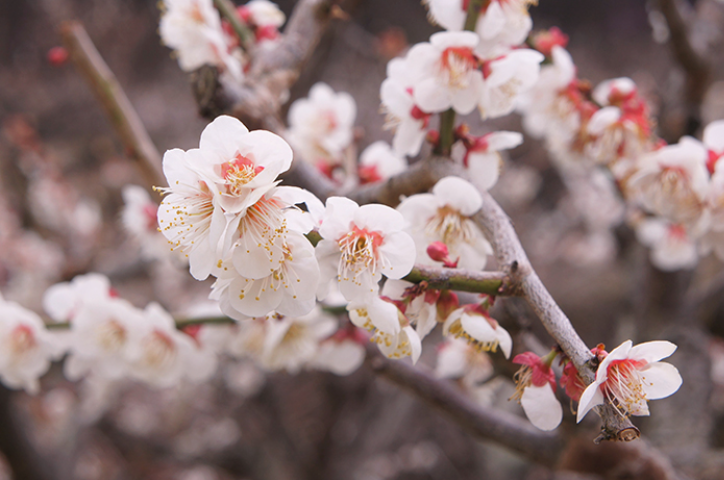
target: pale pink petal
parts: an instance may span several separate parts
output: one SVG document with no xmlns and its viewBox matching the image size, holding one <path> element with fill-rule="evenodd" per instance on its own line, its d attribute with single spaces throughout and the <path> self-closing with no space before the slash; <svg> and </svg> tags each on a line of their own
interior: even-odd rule
<svg viewBox="0 0 724 480">
<path fill-rule="evenodd" d="M 483 201 L 481 196 L 475 187 L 459 177 L 450 176 L 442 179 L 433 187 L 433 193 L 451 207 L 461 212 L 461 214 L 468 216 L 472 215 L 480 209 Z"/>
<path fill-rule="evenodd" d="M 598 405 L 602 405 L 604 402 L 604 398 L 603 394 L 599 388 L 599 383 L 595 382 L 587 387 L 582 394 L 579 402 L 577 414 L 577 423 L 579 423 L 592 408 Z"/>
<path fill-rule="evenodd" d="M 650 341 L 648 342 L 640 343 L 630 349 L 628 357 L 635 360 L 642 360 L 648 363 L 652 363 L 671 356 L 676 351 L 677 347 L 675 344 L 667 341 Z"/>
<path fill-rule="evenodd" d="M 642 386 L 648 400 L 652 400 L 665 398 L 676 392 L 682 384 L 683 380 L 678 370 L 672 365 L 665 362 L 654 363 L 641 371 L 642 379 Z"/>
<path fill-rule="evenodd" d="M 719 120 L 706 125 L 708 126 L 704 129 L 703 138 L 703 142 L 707 148 L 718 153 L 724 152 L 724 120 Z"/>
</svg>

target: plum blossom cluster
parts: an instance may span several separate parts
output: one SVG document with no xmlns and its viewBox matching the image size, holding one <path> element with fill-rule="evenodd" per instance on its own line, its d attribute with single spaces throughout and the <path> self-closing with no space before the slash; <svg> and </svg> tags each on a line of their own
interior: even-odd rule
<svg viewBox="0 0 724 480">
<path fill-rule="evenodd" d="M 684 136 L 677 144 L 667 145 L 655 135 L 648 107 L 634 82 L 628 78 L 606 80 L 592 90 L 587 82 L 578 79 L 575 65 L 565 47 L 568 39 L 556 29 L 535 37 L 534 45 L 550 59 L 550 63 L 542 67 L 540 81 L 520 99 L 517 106 L 528 134 L 544 139 L 553 160 L 565 178 L 574 179 L 589 175 L 593 167 L 602 166 L 608 169 L 608 183 L 619 190 L 629 209 L 629 220 L 636 229 L 639 240 L 651 248 L 651 260 L 660 269 L 671 270 L 694 267 L 700 257 L 714 251 L 721 259 L 724 252 L 722 229 L 719 219 L 721 182 L 717 165 L 724 146 L 724 123 L 717 121 L 704 128 L 703 141 Z M 622 217 L 618 216 L 605 221 L 612 228 Z"/>
<path fill-rule="evenodd" d="M 242 80 L 248 60 L 247 54 L 242 47 L 242 41 L 227 20 L 222 20 L 218 10 L 214 7 L 213 0 L 163 0 L 161 7 L 163 11 L 159 30 L 163 43 L 173 49 L 182 70 L 193 71 L 205 65 L 216 66 L 226 80 L 238 82 Z M 237 8 L 236 13 L 239 22 L 247 28 L 254 44 L 259 46 L 264 42 L 277 39 L 279 35 L 278 29 L 285 21 L 285 17 L 275 4 L 267 0 L 253 0 Z M 252 45 L 244 45 L 248 49 Z"/>
<path fill-rule="evenodd" d="M 649 415 L 648 401 L 665 398 L 676 392 L 682 384 L 682 379 L 678 371 L 673 365 L 659 361 L 674 353 L 676 345 L 665 341 L 654 341 L 632 346 L 632 342 L 628 340 L 608 354 L 601 344 L 591 351 L 600 363 L 597 370 L 595 381 L 587 387 L 568 358 L 555 349 L 542 358 L 530 351 L 517 355 L 512 362 L 523 366 L 516 374 L 516 391 L 512 398 L 518 400 L 533 425 L 543 430 L 554 430 L 562 420 L 563 412 L 556 395 L 556 376 L 552 368 L 553 361 L 560 355 L 563 370 L 559 383 L 572 402 L 578 402 L 577 419 L 579 423 L 594 406 L 610 403 L 622 417 Z"/>
</svg>

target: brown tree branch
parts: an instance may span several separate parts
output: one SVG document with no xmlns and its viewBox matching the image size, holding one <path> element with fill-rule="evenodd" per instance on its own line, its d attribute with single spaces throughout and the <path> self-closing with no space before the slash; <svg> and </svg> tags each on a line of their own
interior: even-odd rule
<svg viewBox="0 0 724 480">
<path fill-rule="evenodd" d="M 113 73 L 103 59 L 80 22 L 69 21 L 63 23 L 60 28 L 60 35 L 73 63 L 86 80 L 103 106 L 110 121 L 120 138 L 128 154 L 137 161 L 145 177 L 151 185 L 164 185 L 165 181 L 161 165 L 161 156 L 151 139 L 137 114 Z"/>
<path fill-rule="evenodd" d="M 694 135 L 701 122 L 700 115 L 701 104 L 708 87 L 711 75 L 711 69 L 707 61 L 693 46 L 689 38 L 688 29 L 680 11 L 677 0 L 658 0 L 658 6 L 668 25 L 670 36 L 669 41 L 674 57 L 683 69 L 686 75 L 685 103 L 687 112 L 687 121 L 684 134 Z"/>
<path fill-rule="evenodd" d="M 559 435 L 539 430 L 521 418 L 503 411 L 490 409 L 477 404 L 459 391 L 449 382 L 437 379 L 418 368 L 413 367 L 401 361 L 388 360 L 379 353 L 376 346 L 369 345 L 366 363 L 376 374 L 409 391 L 450 418 L 477 438 L 492 440 L 534 461 L 550 466 L 555 464 L 562 450 L 563 443 Z"/>
</svg>

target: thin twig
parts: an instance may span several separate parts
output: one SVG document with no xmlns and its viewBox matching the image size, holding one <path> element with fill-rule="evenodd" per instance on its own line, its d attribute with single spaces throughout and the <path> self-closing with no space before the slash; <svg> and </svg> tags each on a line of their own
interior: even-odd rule
<svg viewBox="0 0 724 480">
<path fill-rule="evenodd" d="M 60 28 L 60 34 L 72 61 L 91 87 L 104 108 L 108 117 L 130 156 L 137 160 L 145 176 L 151 185 L 165 185 L 165 178 L 162 171 L 160 154 L 152 141 L 138 115 L 114 75 L 97 50 L 81 23 L 76 21 L 63 22 Z"/>
<path fill-rule="evenodd" d="M 508 275 L 503 272 L 489 271 L 471 271 L 460 269 L 439 268 L 420 265 L 416 265 L 410 273 L 402 279 L 414 283 L 426 282 L 429 288 L 440 290 L 451 290 L 475 293 L 484 293 L 492 295 L 507 296 L 521 295 L 522 293 L 514 284 L 509 281 Z"/>
<path fill-rule="evenodd" d="M 243 49 L 248 52 L 253 44 L 253 33 L 241 20 L 238 14 L 237 14 L 235 5 L 229 0 L 213 0 L 214 5 L 220 13 L 221 17 L 228 21 L 238 38 Z"/>
<path fill-rule="evenodd" d="M 401 361 L 387 360 L 378 352 L 376 346 L 370 345 L 366 361 L 367 365 L 377 374 L 395 384 L 408 390 L 427 403 L 437 409 L 478 438 L 492 440 L 535 461 L 552 467 L 556 462 L 562 449 L 562 440 L 557 434 L 538 430 L 525 420 L 503 411 L 490 409 L 477 404 L 446 381 L 437 379 L 419 368 L 415 368 Z"/>
</svg>

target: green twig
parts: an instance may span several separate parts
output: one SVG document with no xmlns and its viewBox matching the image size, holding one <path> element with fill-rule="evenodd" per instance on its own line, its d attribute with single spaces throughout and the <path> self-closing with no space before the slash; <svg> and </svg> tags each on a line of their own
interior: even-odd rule
<svg viewBox="0 0 724 480">
<path fill-rule="evenodd" d="M 245 51 L 249 52 L 252 45 L 254 36 L 252 31 L 243 23 L 237 13 L 235 5 L 229 0 L 213 0 L 214 5 L 219 11 L 221 16 L 228 21 L 239 39 L 241 46 Z"/>
</svg>

